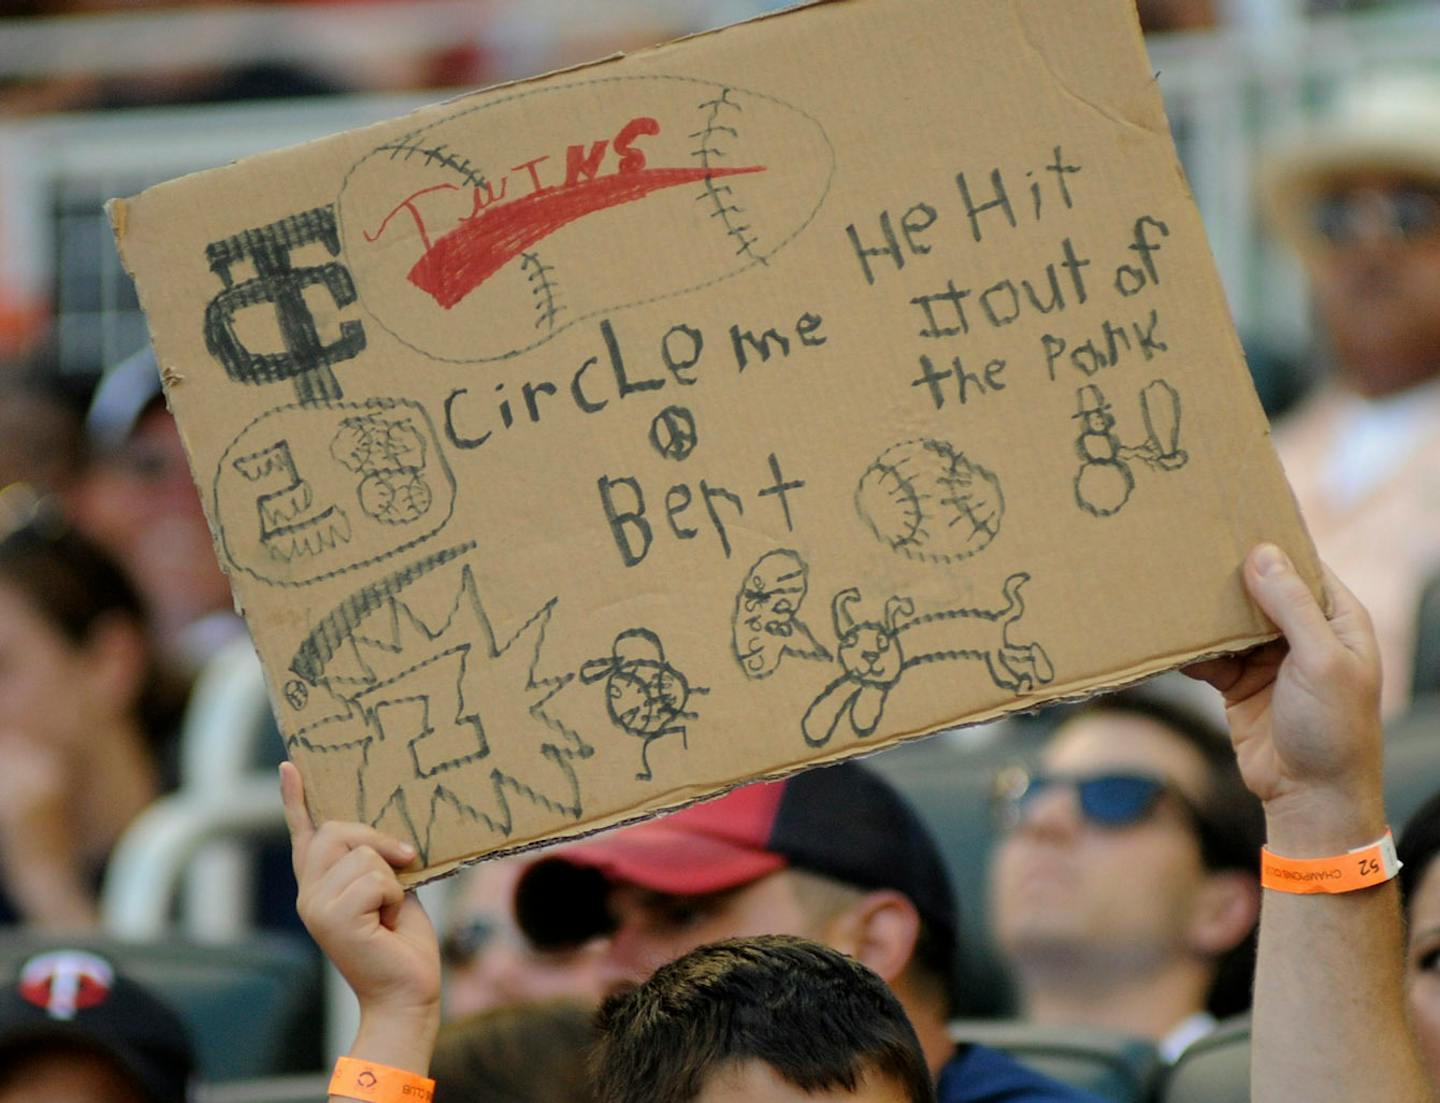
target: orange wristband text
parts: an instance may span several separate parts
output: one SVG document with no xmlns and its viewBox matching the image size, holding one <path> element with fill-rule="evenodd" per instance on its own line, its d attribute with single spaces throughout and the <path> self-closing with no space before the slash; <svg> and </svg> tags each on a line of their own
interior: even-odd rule
<svg viewBox="0 0 1440 1103">
<path fill-rule="evenodd" d="M 430 1103 L 433 1097 L 435 1081 L 411 1072 L 343 1056 L 338 1059 L 328 1088 L 329 1094 L 372 1103 Z"/>
<path fill-rule="evenodd" d="M 1352 850 L 1343 855 L 1312 859 L 1294 859 L 1279 857 L 1263 847 L 1261 854 L 1261 883 L 1264 888 L 1294 894 L 1345 893 L 1379 885 L 1393 878 L 1399 871 L 1401 864 L 1397 857 L 1392 834 L 1387 830 L 1385 836 L 1375 843 Z"/>
</svg>

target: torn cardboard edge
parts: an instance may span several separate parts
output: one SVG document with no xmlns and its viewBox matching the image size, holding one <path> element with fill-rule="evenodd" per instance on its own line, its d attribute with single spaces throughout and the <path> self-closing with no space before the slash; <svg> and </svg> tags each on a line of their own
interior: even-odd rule
<svg viewBox="0 0 1440 1103">
<path fill-rule="evenodd" d="M 474 92 L 405 117 L 164 185 L 109 211 L 150 320 L 166 380 L 217 543 L 265 655 L 266 682 L 315 807 L 413 833 L 430 866 L 411 882 L 664 814 L 733 787 L 1040 707 L 1053 700 L 1078 700 L 1265 639 L 1230 560 L 1264 532 L 1311 565 L 1287 502 L 1193 210 L 1168 169 L 1174 146 L 1155 127 L 1154 93 L 1133 17 L 1093 1 L 1015 26 L 1012 8 L 847 0 L 854 18 L 824 17 L 833 81 L 806 60 L 818 40 L 803 24 L 769 37 L 733 26 Z M 695 217 L 694 197 L 676 189 L 643 206 L 605 203 L 639 144 L 655 170 L 696 182 L 696 133 L 720 134 L 736 121 L 737 193 L 775 252 L 802 237 L 771 274 L 733 260 L 735 227 Z M 574 183 L 597 203 L 544 228 L 542 262 L 505 253 L 449 299 L 431 245 L 496 247 L 487 218 L 544 208 Z M 779 553 L 811 580 L 790 609 L 802 646 L 741 627 L 741 603 L 774 586 L 749 579 Z M 687 394 L 708 437 L 700 462 L 676 470 L 643 433 L 654 407 Z M 748 495 L 727 536 L 706 493 L 714 534 L 675 526 L 673 481 L 697 504 L 703 477 Z M 710 336 L 710 360 L 671 386 L 650 343 L 679 320 Z M 559 265 L 573 321 L 531 331 L 535 271 Z M 433 495 L 388 518 L 366 489 L 428 464 Z M 993 129 L 935 146 L 916 107 L 962 114 L 994 105 Z M 942 309 L 966 296 L 977 333 L 937 346 L 913 308 Z M 643 714 L 609 703 L 624 664 L 659 679 Z M 344 540 L 322 526 L 318 544 L 271 546 L 327 506 L 349 511 Z M 884 512 L 886 479 L 909 485 L 927 548 Z M 877 678 L 846 641 L 857 630 L 889 636 L 895 665 Z M 313 290 L 286 314 L 257 257 L 263 253 Z M 918 353 L 955 362 L 949 391 L 912 378 Z M 428 224 L 409 205 L 442 192 L 468 210 L 453 228 L 444 205 Z M 419 628 L 383 658 L 371 652 L 395 612 Z M 413 460 L 377 462 L 380 431 L 410 434 Z M 776 451 L 809 495 L 793 525 Z M 273 337 L 277 321 L 306 329 L 315 363 Z M 570 372 L 589 351 L 591 395 L 566 404 Z M 777 367 L 766 328 L 799 316 L 791 338 Z M 987 354 L 1013 362 L 1003 385 L 973 375 Z M 1002 168 L 1016 202 L 1007 219 L 979 204 L 1000 193 Z M 621 400 L 652 367 L 663 397 Z M 749 480 L 768 450 L 777 487 Z M 336 325 L 367 340 L 334 353 Z M 518 405 L 558 395 L 543 419 Z M 761 16 L 775 23 L 841 0 Z M 761 86 L 753 91 L 720 78 L 744 71 Z M 1029 616 L 1018 593 L 1036 571 Z M 996 315 L 1008 287 L 1017 316 Z"/>
</svg>

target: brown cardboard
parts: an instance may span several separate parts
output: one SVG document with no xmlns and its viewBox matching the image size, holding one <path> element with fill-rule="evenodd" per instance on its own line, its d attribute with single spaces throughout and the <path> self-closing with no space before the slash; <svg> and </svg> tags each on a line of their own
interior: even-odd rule
<svg viewBox="0 0 1440 1103">
<path fill-rule="evenodd" d="M 165 184 L 111 208 L 224 561 L 256 640 L 289 745 L 318 818 L 361 818 L 420 843 L 425 877 L 470 858 L 643 816 L 758 777 L 1125 682 L 1274 634 L 1243 594 L 1238 566 L 1251 544 L 1277 540 L 1315 580 L 1317 564 L 1270 445 L 1129 6 L 1109 0 L 834 0 L 592 66 L 475 94 L 387 123 Z"/>
</svg>

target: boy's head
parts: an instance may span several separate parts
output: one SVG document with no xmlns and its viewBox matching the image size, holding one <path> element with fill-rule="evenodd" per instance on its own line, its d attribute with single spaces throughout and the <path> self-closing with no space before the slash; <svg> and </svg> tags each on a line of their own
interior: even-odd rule
<svg viewBox="0 0 1440 1103">
<path fill-rule="evenodd" d="M 731 1100 L 796 1101 L 842 1100 L 869 1103 L 933 1103 L 935 1096 L 925 1057 L 902 1007 L 881 977 L 840 952 L 814 942 L 789 936 L 769 935 L 705 945 L 656 970 L 642 986 L 608 1000 L 599 1013 L 600 1038 L 594 1054 L 595 1082 L 600 1103 L 720 1103 Z"/>
</svg>

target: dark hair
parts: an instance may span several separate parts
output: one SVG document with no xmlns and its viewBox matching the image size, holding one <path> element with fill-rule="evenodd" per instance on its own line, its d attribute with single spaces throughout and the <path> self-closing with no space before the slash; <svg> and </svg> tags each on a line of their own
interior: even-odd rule
<svg viewBox="0 0 1440 1103">
<path fill-rule="evenodd" d="M 1402 864 L 1399 876 L 1400 892 L 1408 910 L 1419 885 L 1432 862 L 1440 851 L 1440 792 L 1436 792 L 1407 821 L 1397 844 L 1397 854 Z"/>
<path fill-rule="evenodd" d="M 940 1011 L 947 1018 L 955 1013 L 959 1000 L 957 970 L 955 959 L 956 947 L 953 937 L 939 934 L 922 913 L 916 940 L 911 957 L 913 974 L 923 982 L 928 981 L 928 986 L 940 1004 Z"/>
<path fill-rule="evenodd" d="M 702 1092 L 711 1076 L 738 1063 L 760 1060 L 801 1091 L 857 1090 L 868 1073 L 899 1083 L 911 1103 L 934 1103 L 934 1089 L 921 1047 L 902 1006 L 881 977 L 844 954 L 806 939 L 773 935 L 729 940 L 701 947 L 658 969 L 642 986 L 606 1001 L 597 1018 L 600 1036 L 593 1057 L 593 1078 L 599 1103 L 688 1103 Z"/>
<path fill-rule="evenodd" d="M 7 488 L 0 516 L 0 582 L 12 586 L 35 611 L 73 645 L 83 644 L 97 625 L 108 618 L 118 616 L 132 623 L 149 648 L 145 608 L 129 579 L 104 550 L 72 528 L 48 502 L 34 499 L 24 487 Z M 156 738 L 172 726 L 178 711 L 173 688 L 163 681 L 152 658 L 141 688 L 136 710 L 145 732 Z"/>
<path fill-rule="evenodd" d="M 71 643 L 83 643 L 94 625 L 107 614 L 120 614 L 143 624 L 143 609 L 135 590 L 118 567 L 100 548 L 67 526 L 66 522 L 44 505 L 37 505 L 31 517 L 0 538 L 0 577 L 13 586 L 42 617 L 54 625 Z"/>
<path fill-rule="evenodd" d="M 57 360 L 46 371 L 38 358 L 32 363 L 18 365 L 18 370 L 9 370 L 8 364 L 0 364 L 0 486 L 18 479 L 34 483 L 47 491 L 60 491 L 69 486 L 80 473 L 84 451 L 83 426 L 86 396 L 70 377 L 59 375 Z"/>
<path fill-rule="evenodd" d="M 585 1060 L 595 1036 L 591 1010 L 574 1002 L 554 1001 L 543 1003 L 497 1007 L 448 1022 L 440 1029 L 430 1071 L 436 1082 L 436 1103 L 588 1103 L 593 1099 Z"/>
<path fill-rule="evenodd" d="M 1260 802 L 1245 785 L 1228 734 L 1199 711 L 1145 688 L 1132 688 L 1099 698 L 1080 707 L 1072 716 L 1119 713 L 1147 719 L 1168 730 L 1201 755 L 1208 771 L 1205 792 L 1195 795 L 1196 833 L 1204 867 L 1211 872 L 1239 871 L 1259 877 L 1259 852 L 1265 840 L 1264 815 Z M 1240 943 L 1216 959 L 1216 972 L 1207 997 L 1207 1010 L 1218 1019 L 1246 1012 L 1251 1006 L 1258 922 Z"/>
</svg>

